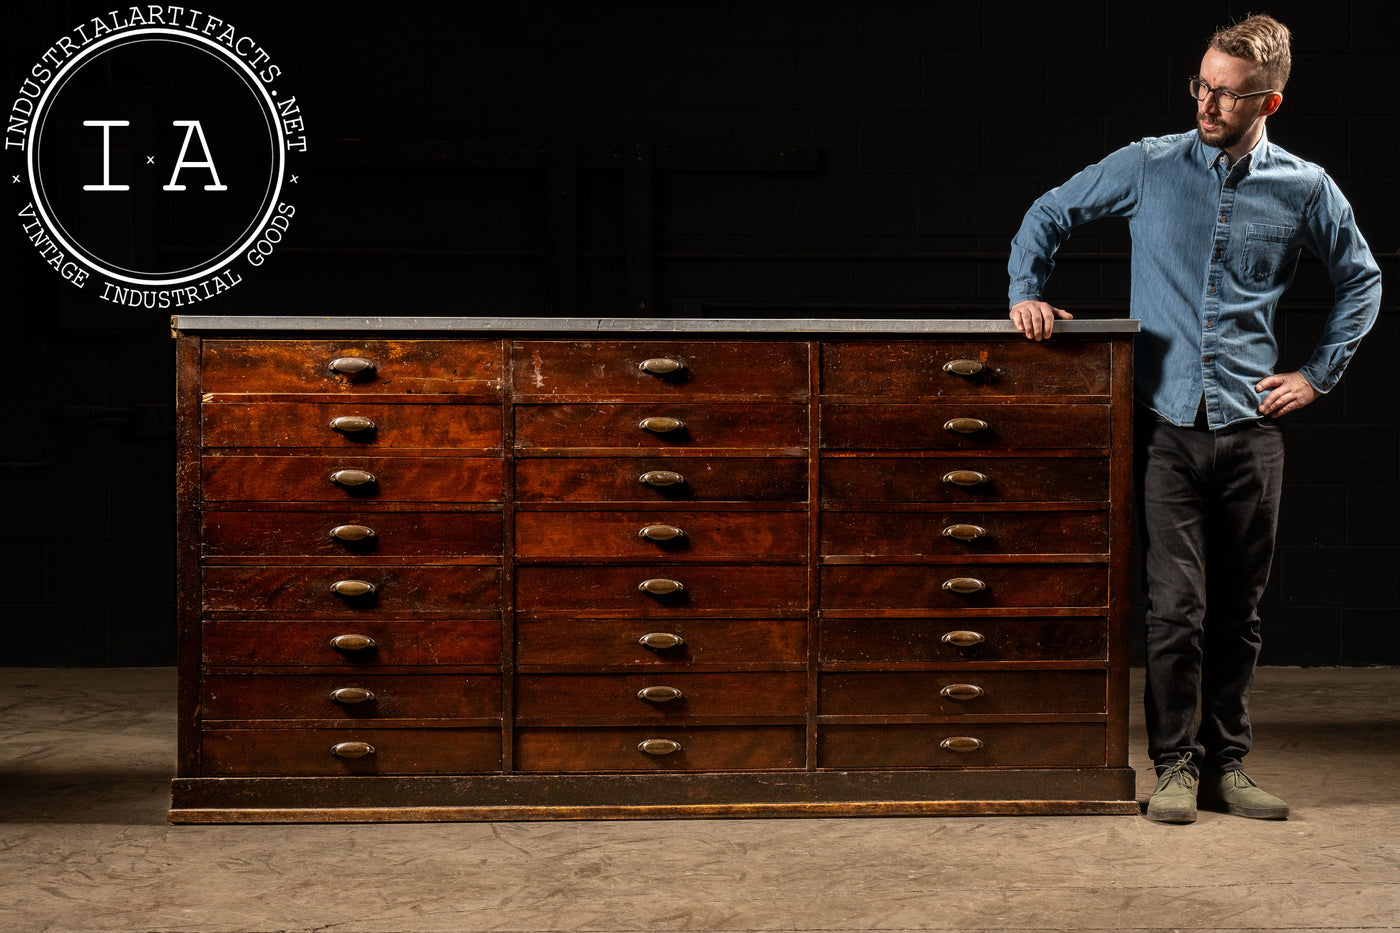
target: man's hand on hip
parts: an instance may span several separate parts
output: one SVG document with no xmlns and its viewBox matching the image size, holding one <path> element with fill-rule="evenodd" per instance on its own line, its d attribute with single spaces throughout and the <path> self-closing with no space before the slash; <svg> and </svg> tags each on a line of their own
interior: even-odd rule
<svg viewBox="0 0 1400 933">
<path fill-rule="evenodd" d="M 1255 387 L 1256 391 L 1272 390 L 1259 405 L 1259 412 L 1273 418 L 1277 418 L 1292 411 L 1298 410 L 1314 401 L 1320 394 L 1298 371 L 1271 375 L 1260 381 Z"/>
<path fill-rule="evenodd" d="M 1037 341 L 1047 339 L 1051 336 L 1055 319 L 1065 320 L 1074 318 L 1072 314 L 1042 301 L 1023 301 L 1012 307 L 1009 314 L 1010 319 L 1026 337 Z"/>
</svg>

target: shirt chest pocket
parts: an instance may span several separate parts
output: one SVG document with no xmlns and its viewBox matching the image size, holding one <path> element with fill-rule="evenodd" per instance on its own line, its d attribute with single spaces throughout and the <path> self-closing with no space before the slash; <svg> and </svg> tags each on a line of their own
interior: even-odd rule
<svg viewBox="0 0 1400 933">
<path fill-rule="evenodd" d="M 1291 253 L 1290 246 L 1295 228 L 1261 223 L 1248 223 L 1246 227 L 1243 255 L 1243 268 L 1249 276 L 1257 280 L 1273 279 L 1286 266 Z"/>
</svg>

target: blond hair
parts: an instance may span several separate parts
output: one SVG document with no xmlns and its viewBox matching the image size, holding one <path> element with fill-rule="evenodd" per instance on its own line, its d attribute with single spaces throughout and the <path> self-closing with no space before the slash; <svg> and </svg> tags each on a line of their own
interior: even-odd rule
<svg viewBox="0 0 1400 933">
<path fill-rule="evenodd" d="M 1288 79 L 1291 68 L 1291 35 L 1289 29 L 1279 21 L 1265 14 L 1256 14 L 1216 32 L 1209 42 L 1209 47 L 1230 56 L 1253 62 L 1259 66 L 1262 87 L 1282 91 Z"/>
</svg>

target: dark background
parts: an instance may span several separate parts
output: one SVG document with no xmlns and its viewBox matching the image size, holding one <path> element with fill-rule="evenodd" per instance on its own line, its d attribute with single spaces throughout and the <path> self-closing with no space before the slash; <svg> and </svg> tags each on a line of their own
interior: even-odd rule
<svg viewBox="0 0 1400 933">
<path fill-rule="evenodd" d="M 1034 197 L 1130 140 L 1191 129 L 1193 106 L 1184 89 L 1213 30 L 1260 7 L 1231 1 L 1181 4 L 764 0 L 693 2 L 294 3 L 277 6 L 226 1 L 204 8 L 258 39 L 284 71 L 277 85 L 299 98 L 311 145 L 284 197 L 298 208 L 289 242 L 231 293 L 191 310 L 200 314 L 1003 317 L 1007 244 Z M 1 665 L 160 665 L 173 663 L 173 446 L 169 425 L 174 370 L 167 313 L 127 310 L 78 291 L 45 266 L 19 230 L 20 188 L 12 184 L 11 215 L 0 240 L 6 331 L 0 437 Z M 1396 532 L 1400 429 L 1394 398 L 1400 337 L 1394 318 L 1400 217 L 1395 155 L 1400 137 L 1400 5 L 1387 1 L 1265 3 L 1294 33 L 1294 71 L 1281 112 L 1269 122 L 1272 140 L 1327 167 L 1349 198 L 1386 276 L 1382 315 L 1338 389 L 1287 421 L 1287 487 L 1276 565 L 1266 602 L 1264 664 L 1400 664 L 1400 533 Z M 1127 227 L 1107 221 L 1084 228 L 1065 249 L 1048 298 L 1085 316 L 1127 314 Z M 29 68 L 58 36 L 115 5 L 53 2 L 6 8 L 0 91 L 14 95 Z M 1330 287 L 1321 265 L 1306 257 L 1279 315 L 1286 368 L 1307 358 L 1329 305 Z"/>
</svg>

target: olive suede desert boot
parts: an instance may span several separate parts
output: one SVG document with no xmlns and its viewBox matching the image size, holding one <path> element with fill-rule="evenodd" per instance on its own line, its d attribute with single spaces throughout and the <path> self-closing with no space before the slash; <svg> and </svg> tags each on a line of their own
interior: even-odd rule
<svg viewBox="0 0 1400 933">
<path fill-rule="evenodd" d="M 1157 822 L 1187 823 L 1194 822 L 1197 817 L 1197 778 L 1187 767 L 1192 755 L 1188 754 L 1159 772 L 1157 785 L 1149 800 L 1145 814 L 1146 818 Z"/>
<path fill-rule="evenodd" d="M 1234 769 L 1219 773 L 1203 775 L 1200 784 L 1201 805 L 1212 810 L 1226 811 L 1232 814 L 1255 819 L 1286 819 L 1289 815 L 1289 806 L 1282 800 L 1264 791 L 1241 769 Z"/>
</svg>

